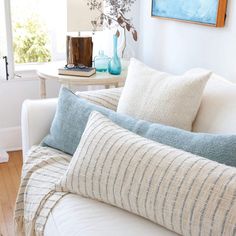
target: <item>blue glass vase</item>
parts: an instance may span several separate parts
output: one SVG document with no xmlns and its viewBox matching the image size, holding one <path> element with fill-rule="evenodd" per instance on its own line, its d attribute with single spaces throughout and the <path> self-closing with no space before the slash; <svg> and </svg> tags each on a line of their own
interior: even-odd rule
<svg viewBox="0 0 236 236">
<path fill-rule="evenodd" d="M 120 75 L 122 70 L 120 58 L 118 57 L 117 46 L 118 39 L 117 35 L 114 35 L 113 38 L 113 56 L 110 61 L 108 66 L 108 70 L 110 74 L 116 75 Z"/>
<path fill-rule="evenodd" d="M 103 50 L 100 50 L 98 56 L 97 55 L 94 59 L 94 65 L 96 69 L 96 71 L 101 72 L 107 72 L 108 68 L 108 66 L 110 59 L 109 57 L 105 55 Z"/>
</svg>

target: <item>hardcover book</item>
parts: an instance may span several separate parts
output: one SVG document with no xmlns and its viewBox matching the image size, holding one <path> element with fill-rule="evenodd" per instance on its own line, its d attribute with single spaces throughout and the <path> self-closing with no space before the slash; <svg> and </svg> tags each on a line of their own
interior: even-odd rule
<svg viewBox="0 0 236 236">
<path fill-rule="evenodd" d="M 77 67 L 69 68 L 65 66 L 64 68 L 60 68 L 58 69 L 59 75 L 65 75 L 76 76 L 89 77 L 96 73 L 96 69 L 91 67 Z"/>
</svg>

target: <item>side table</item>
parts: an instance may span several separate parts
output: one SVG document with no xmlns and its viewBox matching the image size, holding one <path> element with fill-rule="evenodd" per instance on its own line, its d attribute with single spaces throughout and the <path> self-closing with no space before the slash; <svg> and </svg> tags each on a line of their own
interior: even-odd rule
<svg viewBox="0 0 236 236">
<path fill-rule="evenodd" d="M 58 66 L 51 64 L 43 66 L 37 71 L 40 81 L 40 94 L 41 98 L 45 98 L 47 97 L 46 90 L 46 81 L 49 80 L 56 80 L 62 85 L 66 87 L 72 89 L 74 85 L 75 86 L 79 86 L 100 85 L 104 85 L 106 89 L 112 86 L 118 87 L 123 85 L 125 81 L 127 74 L 127 70 L 121 71 L 123 72 L 119 75 L 112 75 L 107 72 L 98 72 L 92 76 L 90 77 L 73 76 L 61 75 L 58 74 Z"/>
</svg>

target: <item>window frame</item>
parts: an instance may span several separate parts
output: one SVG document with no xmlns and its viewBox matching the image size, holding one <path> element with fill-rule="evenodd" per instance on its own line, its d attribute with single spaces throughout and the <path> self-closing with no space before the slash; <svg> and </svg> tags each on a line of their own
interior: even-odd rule
<svg viewBox="0 0 236 236">
<path fill-rule="evenodd" d="M 6 38 L 7 42 L 6 43 L 7 52 L 8 64 L 8 69 L 9 79 L 13 79 L 15 76 L 14 60 L 13 43 L 12 23 L 11 16 L 11 4 L 9 0 L 3 0 L 5 16 L 5 20 Z"/>
</svg>

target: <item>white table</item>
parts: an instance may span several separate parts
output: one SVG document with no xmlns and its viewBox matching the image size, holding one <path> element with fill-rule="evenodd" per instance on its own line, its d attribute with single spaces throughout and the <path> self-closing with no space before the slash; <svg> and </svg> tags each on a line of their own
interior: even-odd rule
<svg viewBox="0 0 236 236">
<path fill-rule="evenodd" d="M 46 80 L 56 80 L 62 85 L 71 89 L 75 86 L 80 86 L 99 85 L 103 85 L 107 88 L 110 88 L 112 86 L 119 87 L 123 85 L 125 81 L 127 74 L 127 70 L 123 70 L 121 74 L 122 75 L 112 75 L 108 73 L 98 72 L 92 76 L 90 77 L 73 76 L 61 75 L 58 74 L 58 68 L 63 66 L 59 66 L 55 64 L 51 64 L 43 66 L 37 71 L 40 81 L 40 94 L 41 98 L 45 98 L 47 97 L 46 90 Z"/>
</svg>

